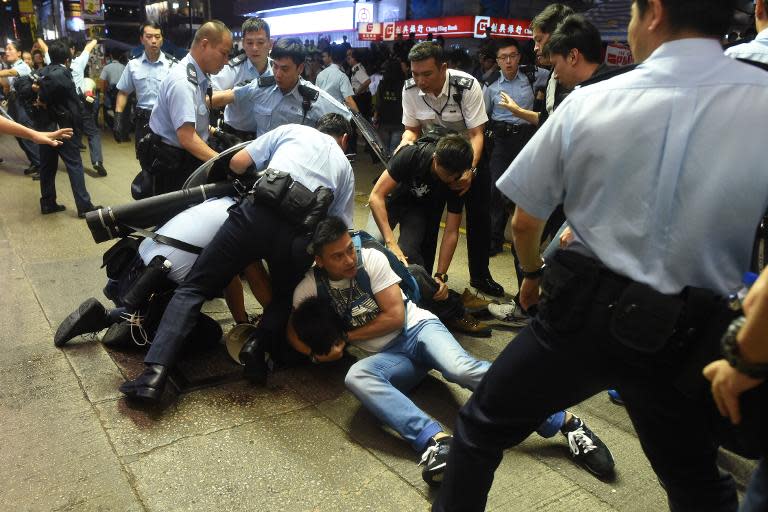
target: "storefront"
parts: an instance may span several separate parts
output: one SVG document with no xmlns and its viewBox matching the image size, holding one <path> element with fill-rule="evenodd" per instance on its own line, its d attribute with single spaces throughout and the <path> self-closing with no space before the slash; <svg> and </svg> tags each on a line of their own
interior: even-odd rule
<svg viewBox="0 0 768 512">
<path fill-rule="evenodd" d="M 395 41 L 399 39 L 406 39 L 412 36 L 417 40 L 424 40 L 431 36 L 435 38 L 440 36 L 446 39 L 485 39 L 489 37 L 497 38 L 512 37 L 522 39 L 532 39 L 529 20 L 490 17 L 486 16 L 452 16 L 448 17 L 376 23 L 359 23 L 358 28 L 359 39 L 369 41 Z"/>
</svg>

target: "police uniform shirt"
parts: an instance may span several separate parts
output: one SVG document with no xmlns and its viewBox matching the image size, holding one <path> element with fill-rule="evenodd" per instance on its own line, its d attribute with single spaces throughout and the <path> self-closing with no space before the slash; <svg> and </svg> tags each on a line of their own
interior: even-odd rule
<svg viewBox="0 0 768 512">
<path fill-rule="evenodd" d="M 295 124 L 288 124 L 277 128 L 251 142 L 246 149 L 258 170 L 268 167 L 289 173 L 292 178 L 311 190 L 324 186 L 331 189 L 335 195 L 329 210 L 329 214 L 341 217 L 348 226 L 353 226 L 354 198 L 354 175 L 348 159 L 334 138 L 311 127 Z"/>
<path fill-rule="evenodd" d="M 214 91 L 220 91 L 232 89 L 236 85 L 245 82 L 256 80 L 261 77 L 273 76 L 270 59 L 269 58 L 264 72 L 260 73 L 250 60 L 245 54 L 241 54 L 228 62 L 219 73 L 211 77 L 212 86 Z M 250 105 L 239 105 L 231 104 L 226 106 L 224 113 L 224 122 L 238 130 L 250 131 L 243 127 L 250 124 L 249 118 L 252 116 L 252 109 Z"/>
<path fill-rule="evenodd" d="M 244 86 L 234 88 L 235 105 L 250 105 L 251 113 L 246 126 L 240 129 L 253 132 L 260 136 L 279 126 L 292 123 L 301 124 L 304 117 L 303 110 L 303 99 L 299 91 L 300 84 L 315 90 L 319 92 L 318 98 L 311 105 L 303 124 L 310 126 L 314 126 L 318 119 L 327 113 L 339 113 L 349 120 L 352 116 L 351 112 L 327 93 L 300 77 L 295 87 L 285 95 L 276 84 L 263 86 L 259 80 L 255 80 Z"/>
<path fill-rule="evenodd" d="M 161 84 L 159 89 L 157 102 L 151 114 L 149 125 L 152 132 L 160 136 L 164 142 L 176 147 L 181 147 L 176 130 L 186 123 L 194 123 L 196 131 L 203 141 L 208 141 L 209 112 L 205 102 L 207 89 L 210 83 L 210 79 L 200 68 L 190 53 L 186 55 L 177 65 L 173 67 Z"/>
<path fill-rule="evenodd" d="M 71 68 L 74 83 L 78 94 L 83 94 L 84 73 L 90 57 L 90 52 L 82 51 L 80 55 L 71 61 L 70 70 Z"/>
<path fill-rule="evenodd" d="M 484 104 L 489 117 L 495 121 L 503 121 L 511 124 L 526 125 L 530 123 L 513 115 L 508 109 L 499 106 L 502 91 L 509 95 L 521 108 L 532 111 L 535 98 L 535 90 L 546 89 L 548 78 L 548 71 L 537 67 L 535 80 L 532 85 L 525 73 L 518 69 L 516 76 L 510 81 L 501 73 L 500 78 L 484 89 Z"/>
<path fill-rule="evenodd" d="M 725 54 L 730 57 L 736 59 L 745 59 L 764 63 L 768 64 L 768 29 L 764 29 L 759 33 L 753 41 L 737 45 L 729 48 L 725 50 Z"/>
<path fill-rule="evenodd" d="M 228 217 L 228 210 L 236 201 L 230 197 L 223 197 L 206 201 L 183 211 L 172 218 L 157 230 L 158 234 L 173 238 L 201 248 L 206 248 Z M 144 264 L 148 265 L 154 257 L 160 255 L 171 262 L 171 269 L 167 277 L 176 283 L 181 283 L 186 277 L 197 259 L 198 255 L 147 238 L 143 240 L 138 249 L 139 254 Z"/>
<path fill-rule="evenodd" d="M 18 77 L 13 77 L 13 76 L 6 77 L 8 81 L 9 85 L 12 90 L 14 89 L 13 82 L 18 78 L 31 74 L 32 72 L 31 68 L 21 59 L 19 59 L 11 65 L 11 69 L 15 69 L 18 74 Z"/>
<path fill-rule="evenodd" d="M 161 51 L 158 59 L 154 62 L 150 61 L 145 52 L 138 57 L 130 60 L 124 70 L 117 85 L 118 90 L 124 93 L 129 94 L 135 91 L 137 100 L 136 107 L 151 111 L 157 102 L 158 93 L 161 83 L 168 75 L 170 71 L 178 62 L 175 58 L 170 57 Z"/>
<path fill-rule="evenodd" d="M 325 91 L 340 103 L 344 104 L 346 98 L 355 95 L 349 78 L 340 68 L 337 64 L 333 63 L 319 73 L 316 79 L 316 85 L 321 89 Z"/>
<path fill-rule="evenodd" d="M 351 76 L 350 80 L 353 89 L 356 93 L 360 87 L 370 78 L 362 64 L 359 63 L 352 67 L 351 72 Z"/>
<path fill-rule="evenodd" d="M 572 250 L 595 257 L 613 271 L 667 294 L 679 293 L 686 285 L 707 288 L 726 294 L 740 287 L 743 272 L 749 267 L 756 226 L 768 206 L 768 181 L 765 177 L 764 111 L 754 105 L 768 105 L 768 74 L 763 70 L 725 57 L 718 41 L 711 39 L 685 39 L 664 43 L 633 71 L 574 91 L 513 161 L 496 185 L 511 200 L 537 219 L 546 219 L 560 202 L 576 237 Z M 739 119 L 726 134 L 722 129 L 722 119 Z"/>
<path fill-rule="evenodd" d="M 458 70 L 448 69 L 445 82 L 439 95 L 435 96 L 431 93 L 425 93 L 413 84 L 412 80 L 406 81 L 403 91 L 403 125 L 407 127 L 419 127 L 426 129 L 434 125 L 438 125 L 459 132 L 474 128 L 487 122 L 488 120 L 480 84 L 469 74 Z M 461 105 L 456 102 L 455 96 L 458 92 L 457 86 L 451 84 L 451 77 L 459 77 L 471 80 L 471 88 L 462 90 Z"/>
</svg>

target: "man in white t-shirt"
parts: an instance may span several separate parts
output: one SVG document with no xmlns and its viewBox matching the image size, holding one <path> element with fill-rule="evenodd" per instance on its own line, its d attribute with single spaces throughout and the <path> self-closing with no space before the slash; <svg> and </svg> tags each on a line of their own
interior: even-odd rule
<svg viewBox="0 0 768 512">
<path fill-rule="evenodd" d="M 316 363 L 333 361 L 342 357 L 346 342 L 372 354 L 352 365 L 345 379 L 346 386 L 378 419 L 393 429 L 418 451 L 423 453 L 421 462 L 426 463 L 421 476 L 430 485 L 439 484 L 446 465 L 451 439 L 440 424 L 415 405 L 403 392 L 418 384 L 431 369 L 439 370 L 445 379 L 472 390 L 480 383 L 491 363 L 476 359 L 466 352 L 437 317 L 408 300 L 399 286 L 401 279 L 390 265 L 386 255 L 375 249 L 361 248 L 362 264 L 358 262 L 357 252 L 346 225 L 340 218 L 331 216 L 319 223 L 310 247 L 315 256 L 315 269 L 310 269 L 294 291 L 293 300 L 294 311 L 288 324 L 287 338 L 292 347 Z M 598 452 L 605 453 L 608 449 L 584 424 L 580 419 L 565 411 L 559 411 L 548 418 L 536 431 L 544 437 L 552 437 L 559 430 L 574 444 L 593 447 L 580 453 L 582 462 L 589 467 L 589 462 Z M 325 322 L 318 314 L 306 315 L 302 310 L 307 300 L 312 301 L 314 297 L 330 299 L 332 309 L 342 320 L 344 333 L 331 345 L 321 348 L 316 339 L 310 339 L 304 334 L 316 331 L 317 324 Z"/>
</svg>

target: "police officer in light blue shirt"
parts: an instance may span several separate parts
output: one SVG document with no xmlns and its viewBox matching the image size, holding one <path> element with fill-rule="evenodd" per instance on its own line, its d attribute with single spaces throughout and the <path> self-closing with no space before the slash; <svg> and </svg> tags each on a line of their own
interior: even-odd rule
<svg viewBox="0 0 768 512">
<path fill-rule="evenodd" d="M 245 53 L 237 56 L 229 61 L 220 72 L 211 78 L 214 91 L 222 91 L 231 89 L 238 84 L 251 81 L 263 77 L 272 76 L 272 71 L 269 54 L 271 48 L 270 29 L 266 21 L 260 18 L 250 18 L 242 24 L 243 46 Z M 252 105 L 244 104 L 230 104 L 225 107 L 222 129 L 244 140 L 250 140 L 255 137 L 255 133 L 242 128 L 251 124 L 250 119 L 252 115 Z"/>
<path fill-rule="evenodd" d="M 209 111 L 206 103 L 212 94 L 210 74 L 219 72 L 227 61 L 232 45 L 231 31 L 220 21 L 214 20 L 205 23 L 197 30 L 189 54 L 174 67 L 160 85 L 157 102 L 152 112 L 149 124 L 152 136 L 138 147 L 144 180 L 133 197 L 141 197 L 179 190 L 190 173 L 203 162 L 215 157 L 218 153 L 208 146 L 209 130 Z"/>
<path fill-rule="evenodd" d="M 433 512 L 482 510 L 503 450 L 525 440 L 548 411 L 583 400 L 615 385 L 626 405 L 641 444 L 666 494 L 670 511 L 735 511 L 739 505 L 734 480 L 718 468 L 718 444 L 738 433 L 744 445 L 758 447 L 765 455 L 766 384 L 752 390 L 751 417 L 745 412 L 738 432 L 727 432 L 728 424 L 719 417 L 701 370 L 720 355 L 720 340 L 735 313 L 727 307 L 726 295 L 743 287 L 742 276 L 749 267 L 756 227 L 768 205 L 768 183 L 765 172 L 765 109 L 758 106 L 768 104 L 768 73 L 724 56 L 719 40 L 731 24 L 735 0 L 633 0 L 627 37 L 638 66 L 625 74 L 575 90 L 530 140 L 497 185 L 517 206 L 512 228 L 524 276 L 519 297 L 524 308 L 539 304 L 538 314 L 497 357 L 484 380 L 459 413 L 446 473 Z M 562 202 L 576 240 L 542 264 L 539 238 L 549 213 Z M 739 119 L 723 131 L 722 119 Z"/>
<path fill-rule="evenodd" d="M 140 56 L 130 60 L 124 70 L 117 85 L 118 91 L 115 108 L 115 122 L 114 133 L 118 142 L 124 138 L 123 131 L 128 122 L 123 118 L 129 95 L 135 91 L 136 97 L 136 105 L 134 111 L 135 137 L 134 143 L 137 147 L 139 142 L 148 132 L 151 112 L 156 103 L 160 85 L 173 67 L 178 63 L 177 59 L 161 50 L 163 39 L 162 31 L 159 25 L 153 22 L 143 23 L 140 29 L 140 40 L 144 48 L 144 52 Z"/>
<path fill-rule="evenodd" d="M 271 52 L 273 71 L 273 77 L 262 77 L 247 84 L 214 94 L 213 105 L 217 107 L 231 103 L 238 105 L 250 105 L 252 115 L 244 129 L 256 132 L 257 137 L 279 126 L 286 124 L 303 124 L 312 126 L 325 114 L 333 112 L 341 114 L 347 119 L 351 119 L 351 112 L 327 93 L 300 77 L 305 61 L 304 46 L 298 38 L 284 38 L 275 43 Z"/>
<path fill-rule="evenodd" d="M 86 44 L 80 54 L 71 61 L 70 67 L 77 93 L 81 96 L 83 107 L 82 125 L 84 134 L 87 135 L 92 166 L 99 176 L 106 176 L 107 172 L 103 165 L 103 159 L 101 141 L 101 133 L 97 123 L 99 102 L 96 96 L 90 94 L 86 97 L 85 76 L 85 69 L 88 64 L 91 53 L 98 43 L 95 38 Z M 74 44 L 71 42 L 70 50 L 74 56 Z"/>
<path fill-rule="evenodd" d="M 489 121 L 486 132 L 492 149 L 489 165 L 491 180 L 491 205 L 490 209 L 491 221 L 491 243 L 488 255 L 493 256 L 502 252 L 505 239 L 505 231 L 510 212 L 509 203 L 497 189 L 495 183 L 532 136 L 536 128 L 527 121 L 513 115 L 510 110 L 502 106 L 505 94 L 521 107 L 528 110 L 533 110 L 537 93 L 546 89 L 548 74 L 546 70 L 533 67 L 524 67 L 520 65 L 522 56 L 518 41 L 513 38 L 499 40 L 496 44 L 495 58 L 499 66 L 499 71 L 490 77 L 484 91 L 484 102 Z"/>
<path fill-rule="evenodd" d="M 358 108 L 353 97 L 354 93 L 349 77 L 344 72 L 341 68 L 346 58 L 346 47 L 339 45 L 334 45 L 322 51 L 322 57 L 326 68 L 319 73 L 316 79 L 316 85 L 321 89 L 329 93 L 338 102 L 342 104 L 346 104 L 348 108 L 354 112 L 358 112 Z"/>
<path fill-rule="evenodd" d="M 16 97 L 14 86 L 13 84 L 16 78 L 22 77 L 31 74 L 32 70 L 22 59 L 22 50 L 18 43 L 14 41 L 9 41 L 5 48 L 5 60 L 11 67 L 7 69 L 0 70 L 0 78 L 6 78 L 10 86 L 11 92 L 9 100 L 9 113 L 15 121 L 29 128 L 32 128 L 32 122 L 24 106 Z M 40 158 L 38 148 L 36 144 L 29 140 L 16 137 L 17 141 L 24 152 L 31 165 L 23 171 L 25 175 L 37 176 L 40 168 Z"/>
<path fill-rule="evenodd" d="M 726 49 L 725 54 L 733 58 L 749 60 L 768 64 L 768 4 L 763 0 L 755 0 L 755 23 L 758 33 L 754 40 L 749 42 L 730 47 Z"/>
</svg>

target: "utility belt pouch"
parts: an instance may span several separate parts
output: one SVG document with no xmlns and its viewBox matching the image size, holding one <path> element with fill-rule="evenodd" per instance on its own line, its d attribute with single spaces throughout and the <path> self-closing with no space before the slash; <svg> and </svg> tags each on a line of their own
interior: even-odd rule
<svg viewBox="0 0 768 512">
<path fill-rule="evenodd" d="M 147 170 L 151 167 L 152 161 L 153 138 L 157 137 L 154 133 L 149 132 L 140 139 L 137 144 L 137 154 L 141 168 Z"/>
<path fill-rule="evenodd" d="M 122 238 L 104 253 L 102 268 L 106 268 L 107 277 L 115 280 L 120 279 L 132 264 L 138 253 L 138 248 L 142 240 L 131 237 Z"/>
<path fill-rule="evenodd" d="M 685 302 L 679 295 L 665 295 L 641 283 L 631 282 L 623 291 L 615 303 L 613 312 L 610 322 L 610 331 L 613 337 L 627 347 L 642 353 L 656 353 L 663 349 L 675 333 Z"/>
<path fill-rule="evenodd" d="M 167 277 L 170 267 L 165 265 L 166 258 L 161 255 L 156 255 L 149 263 L 138 278 L 134 282 L 123 298 L 123 302 L 125 306 L 132 310 L 138 310 L 148 301 L 152 294 L 163 290 L 167 285 Z"/>
<path fill-rule="evenodd" d="M 184 168 L 184 165 L 187 159 L 187 153 L 183 150 L 162 142 L 159 136 L 154 135 L 157 138 L 152 140 L 152 162 L 149 171 L 152 175 L 171 173 L 175 173 Z"/>
<path fill-rule="evenodd" d="M 278 207 L 285 196 L 288 190 L 294 182 L 290 174 L 272 169 L 266 169 L 261 177 L 257 180 L 252 189 L 252 194 L 255 201 L 272 206 Z"/>
<path fill-rule="evenodd" d="M 570 251 L 558 250 L 548 263 L 541 280 L 541 289 L 540 300 L 538 304 L 538 319 L 549 330 L 556 334 L 571 334 L 582 328 L 587 320 L 592 305 L 593 293 L 599 283 L 601 269 L 601 265 L 596 261 Z"/>
</svg>

